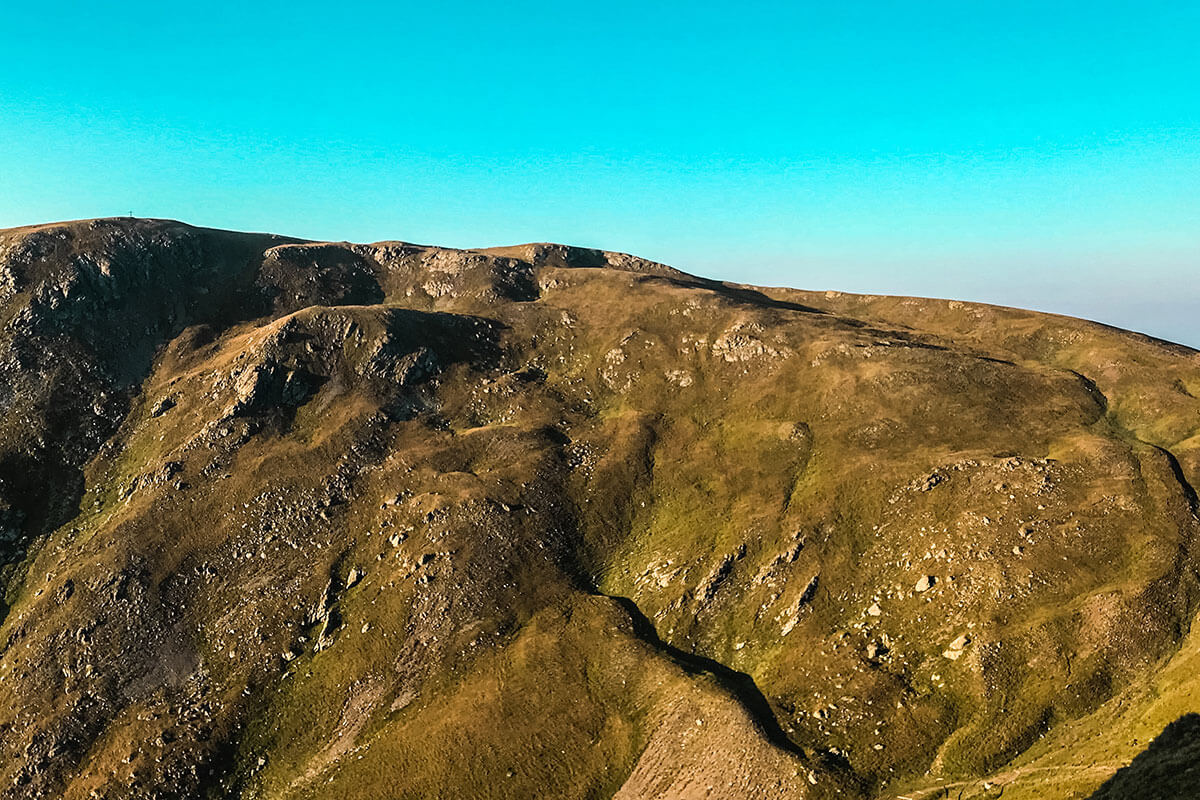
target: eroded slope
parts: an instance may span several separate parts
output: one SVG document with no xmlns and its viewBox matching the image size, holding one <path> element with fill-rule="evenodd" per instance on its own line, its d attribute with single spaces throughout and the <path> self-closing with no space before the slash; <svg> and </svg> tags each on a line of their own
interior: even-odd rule
<svg viewBox="0 0 1200 800">
<path fill-rule="evenodd" d="M 1090 721 L 1171 668 L 1194 615 L 1200 364 L 1194 352 L 1077 320 L 962 304 L 766 290 L 710 282 L 626 255 L 545 245 L 465 252 L 393 242 L 365 245 L 303 242 L 149 221 L 101 220 L 0 233 L 0 365 L 4 378 L 0 481 L 6 611 L 0 634 L 0 794 L 13 797 L 700 797 L 865 797 L 1007 775 L 1057 740 L 1060 767 L 1018 773 L 1030 787 L 1060 779 L 1101 730 Z M 1090 792 L 1138 750 L 1131 744 L 1107 771 L 1074 772 L 1066 792 Z"/>
</svg>

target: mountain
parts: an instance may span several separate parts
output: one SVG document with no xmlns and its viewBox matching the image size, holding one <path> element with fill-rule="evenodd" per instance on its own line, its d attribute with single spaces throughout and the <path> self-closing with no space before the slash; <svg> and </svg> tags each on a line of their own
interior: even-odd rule
<svg viewBox="0 0 1200 800">
<path fill-rule="evenodd" d="M 1187 763 L 1200 695 L 1197 486 L 1200 475 L 1200 354 L 1187 348 L 1082 320 L 961 302 L 760 288 L 707 280 L 629 255 L 546 244 L 469 251 L 393 242 L 354 245 L 202 229 L 167 220 L 101 219 L 0 231 L 0 798 L 710 798 L 1165 797 L 1170 763 Z"/>
</svg>

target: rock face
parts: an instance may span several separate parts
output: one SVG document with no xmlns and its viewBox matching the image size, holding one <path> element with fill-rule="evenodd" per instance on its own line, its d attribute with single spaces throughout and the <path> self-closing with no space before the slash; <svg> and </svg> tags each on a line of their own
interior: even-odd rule
<svg viewBox="0 0 1200 800">
<path fill-rule="evenodd" d="M 1086 796 L 1186 707 L 1194 682 L 1200 423 L 1200 358 L 1194 351 L 1082 321 L 954 302 L 809 293 L 715 283 L 625 254 L 541 244 L 470 252 L 402 243 L 316 243 L 145 220 L 96 220 L 0 232 L 0 798 L 389 798 L 410 792 L 443 797 L 926 797 L 952 785 L 965 796 Z"/>
</svg>

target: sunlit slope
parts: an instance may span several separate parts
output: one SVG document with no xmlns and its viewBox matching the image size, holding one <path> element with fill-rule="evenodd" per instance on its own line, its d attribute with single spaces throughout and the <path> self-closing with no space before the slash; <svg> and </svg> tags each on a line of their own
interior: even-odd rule
<svg viewBox="0 0 1200 800">
<path fill-rule="evenodd" d="M 1171 721 L 1195 708 L 1188 633 L 1195 611 L 1200 356 L 1190 350 L 1079 320 L 960 303 L 771 290 L 711 282 L 626 255 L 543 244 L 468 252 L 401 243 L 315 243 L 138 220 L 99 220 L 0 232 L 0 518 L 6 607 L 0 638 L 0 797 L 891 797 L 950 784 L 985 793 L 985 781 L 1031 797 L 1086 797 Z"/>
</svg>

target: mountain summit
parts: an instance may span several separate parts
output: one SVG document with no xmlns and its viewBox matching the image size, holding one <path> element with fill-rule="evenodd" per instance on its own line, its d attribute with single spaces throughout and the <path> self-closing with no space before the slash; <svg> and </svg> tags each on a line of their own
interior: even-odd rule
<svg viewBox="0 0 1200 800">
<path fill-rule="evenodd" d="M 760 288 L 707 280 L 625 254 L 545 244 L 465 251 L 399 242 L 333 243 L 203 229 L 165 220 L 99 219 L 0 232 L 0 798 L 760 798 L 971 798 L 1165 797 L 1183 772 L 1166 768 L 1190 742 L 1200 695 L 1197 486 L 1200 476 L 1200 354 L 1183 347 L 1077 319 L 960 302 Z"/>
</svg>

